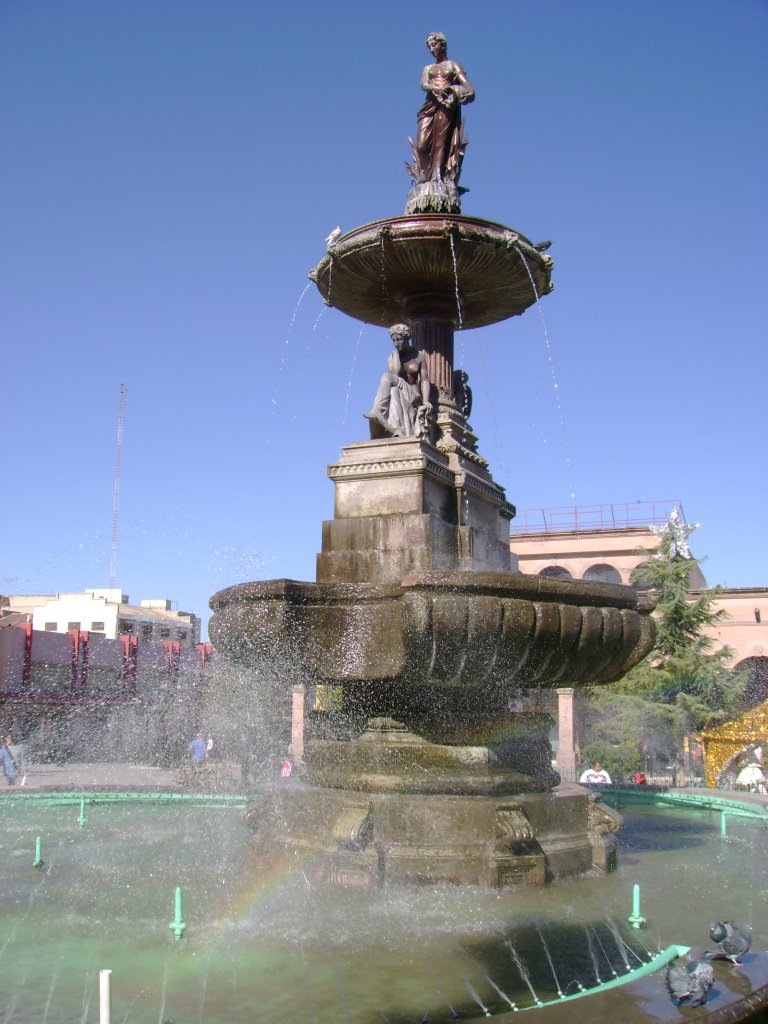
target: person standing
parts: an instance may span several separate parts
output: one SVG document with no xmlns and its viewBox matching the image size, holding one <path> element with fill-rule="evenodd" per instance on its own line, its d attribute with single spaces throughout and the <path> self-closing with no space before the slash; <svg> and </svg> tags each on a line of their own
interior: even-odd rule
<svg viewBox="0 0 768 1024">
<path fill-rule="evenodd" d="M 11 751 L 11 738 L 7 736 L 0 747 L 0 758 L 7 781 L 7 785 L 14 785 L 18 771 L 16 762 Z"/>
<path fill-rule="evenodd" d="M 608 772 L 602 768 L 601 762 L 597 759 L 594 763 L 592 768 L 584 771 L 578 781 L 583 784 L 593 785 L 597 784 L 600 785 L 611 784 L 611 778 Z"/>
<path fill-rule="evenodd" d="M 24 756 L 24 749 L 23 744 L 13 742 L 10 735 L 6 737 L 6 744 L 16 765 L 17 774 L 21 776 L 21 785 L 24 785 L 26 780 L 26 774 L 24 766 L 25 761 Z"/>
<path fill-rule="evenodd" d="M 188 745 L 190 751 L 195 764 L 200 765 L 205 762 L 207 755 L 207 744 L 202 732 L 197 732 Z"/>
</svg>

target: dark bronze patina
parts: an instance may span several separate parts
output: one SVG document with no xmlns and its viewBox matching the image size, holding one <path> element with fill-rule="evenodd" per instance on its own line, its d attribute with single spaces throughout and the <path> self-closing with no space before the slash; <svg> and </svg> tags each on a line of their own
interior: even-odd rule
<svg viewBox="0 0 768 1024">
<path fill-rule="evenodd" d="M 471 103 L 475 97 L 475 91 L 461 65 L 447 59 L 447 38 L 441 33 L 432 33 L 426 41 L 436 63 L 426 66 L 422 74 L 421 87 L 428 95 L 418 114 L 418 134 L 414 149 L 413 179 L 416 183 L 437 179 L 458 181 L 460 173 L 465 142 L 461 122 L 461 105 Z"/>
</svg>

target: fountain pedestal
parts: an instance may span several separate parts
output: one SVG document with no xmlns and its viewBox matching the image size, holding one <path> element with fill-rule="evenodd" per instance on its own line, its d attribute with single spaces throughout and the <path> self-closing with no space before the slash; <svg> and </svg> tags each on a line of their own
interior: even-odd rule
<svg viewBox="0 0 768 1024">
<path fill-rule="evenodd" d="M 611 866 L 616 818 L 579 787 L 555 788 L 560 778 L 552 769 L 548 716 L 519 714 L 512 709 L 520 687 L 594 685 L 617 680 L 652 647 L 651 601 L 629 587 L 524 576 L 516 572 L 509 548 L 509 522 L 515 512 L 489 471 L 467 418 L 472 401 L 465 374 L 453 369 L 453 330 L 493 323 L 521 313 L 550 290 L 551 260 L 518 233 L 494 223 L 453 215 L 426 214 L 383 220 L 340 237 L 311 274 L 326 302 L 370 324 L 404 324 L 417 347 L 408 357 L 409 365 L 426 366 L 425 390 L 410 402 L 432 407 L 413 428 L 426 436 L 397 436 L 348 444 L 328 472 L 335 485 L 335 519 L 324 523 L 315 584 L 278 580 L 237 585 L 213 596 L 210 635 L 217 649 L 252 667 L 266 694 L 272 686 L 331 684 L 341 688 L 341 713 L 323 722 L 324 736 L 306 734 L 303 773 L 310 786 L 266 796 L 247 817 L 264 842 L 313 852 L 306 869 L 327 881 L 371 883 L 387 880 L 442 881 L 488 885 L 541 884 L 550 877 Z M 403 364 L 398 359 L 379 387 L 398 387 Z"/>
<path fill-rule="evenodd" d="M 317 560 L 318 583 L 396 583 L 413 571 L 452 570 L 510 572 L 509 523 L 515 512 L 479 457 L 473 461 L 460 451 L 442 451 L 426 441 L 405 437 L 345 445 L 341 458 L 327 469 L 335 485 L 334 519 L 323 524 L 322 551 Z"/>
<path fill-rule="evenodd" d="M 582 873 L 591 869 L 608 870 L 615 861 L 615 835 L 623 819 L 578 786 L 566 784 L 549 793 L 500 795 L 390 792 L 364 792 L 323 787 L 266 794 L 245 816 L 265 849 L 285 848 L 301 853 L 308 875 L 319 881 L 348 885 L 373 886 L 388 882 L 417 883 L 442 883 L 489 886 L 542 885 L 555 878 Z"/>
</svg>

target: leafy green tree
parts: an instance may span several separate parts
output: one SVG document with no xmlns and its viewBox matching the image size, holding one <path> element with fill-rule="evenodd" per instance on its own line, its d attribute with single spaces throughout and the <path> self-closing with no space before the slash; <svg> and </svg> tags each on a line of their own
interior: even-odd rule
<svg viewBox="0 0 768 1024">
<path fill-rule="evenodd" d="M 661 540 L 657 553 L 641 549 L 646 558 L 633 573 L 635 583 L 649 588 L 657 602 L 655 616 L 657 628 L 656 644 L 648 656 L 618 683 L 590 691 L 585 714 L 590 744 L 583 753 L 588 755 L 592 745 L 602 743 L 615 752 L 615 759 L 623 763 L 632 761 L 632 753 L 667 759 L 677 757 L 685 736 L 737 714 L 744 682 L 726 666 L 733 652 L 725 646 L 713 651 L 714 642 L 703 630 L 727 617 L 724 611 L 713 608 L 718 588 L 691 595 L 691 578 L 701 562 L 691 557 L 686 539 L 695 527 L 682 523 L 673 511 L 664 526 L 655 529 Z"/>
</svg>

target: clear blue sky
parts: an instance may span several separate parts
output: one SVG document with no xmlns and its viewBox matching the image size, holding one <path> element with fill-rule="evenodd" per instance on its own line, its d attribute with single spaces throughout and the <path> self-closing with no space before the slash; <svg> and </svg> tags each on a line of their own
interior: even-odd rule
<svg viewBox="0 0 768 1024">
<path fill-rule="evenodd" d="M 332 516 L 333 492 L 325 470 L 345 443 L 367 437 L 364 419 L 391 345 L 386 334 L 324 308 L 313 286 L 295 307 L 329 232 L 402 212 L 409 183 L 403 165 L 415 127 L 427 32 L 441 29 L 478 89 L 468 113 L 464 213 L 501 221 L 535 240 L 552 238 L 556 289 L 542 304 L 558 388 L 555 392 L 539 313 L 464 335 L 464 361 L 476 393 L 472 422 L 492 470 L 518 508 L 680 498 L 689 519 L 703 524 L 691 541 L 711 583 L 766 586 L 766 314 L 768 310 L 768 5 L 762 0 L 573 0 L 372 4 L 191 0 L 5 0 L 0 5 L 0 302 L 3 493 L 0 538 L 0 593 L 54 592 L 108 584 L 118 386 L 128 385 L 122 471 L 117 582 L 135 599 L 166 596 L 207 619 L 207 598 L 219 588 L 241 580 L 280 577 L 313 579 L 322 521 Z"/>
</svg>

